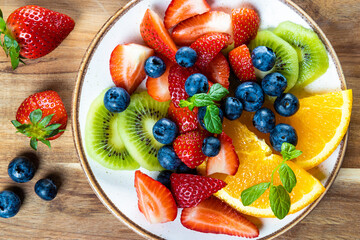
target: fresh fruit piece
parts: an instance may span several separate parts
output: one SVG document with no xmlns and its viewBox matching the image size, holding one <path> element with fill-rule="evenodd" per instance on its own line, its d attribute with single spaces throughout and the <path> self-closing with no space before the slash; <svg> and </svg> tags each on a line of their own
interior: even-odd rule
<svg viewBox="0 0 360 240">
<path fill-rule="evenodd" d="M 226 184 L 221 180 L 214 178 L 207 177 L 189 174 L 181 174 L 173 173 L 170 178 L 171 182 L 171 188 L 176 202 L 179 208 L 184 208 L 193 207 L 197 205 L 202 201 L 206 199 L 219 190 L 223 188 Z"/>
<path fill-rule="evenodd" d="M 169 29 L 181 22 L 196 15 L 204 13 L 210 11 L 210 7 L 206 0 L 172 0 L 165 12 L 164 22 L 166 29 Z"/>
<path fill-rule="evenodd" d="M 168 170 L 164 170 L 160 172 L 156 179 L 156 180 L 162 184 L 170 190 L 171 190 L 171 184 L 170 177 L 173 172 Z"/>
<path fill-rule="evenodd" d="M 220 134 L 219 139 L 221 144 L 221 148 L 219 154 L 216 156 L 208 158 L 208 160 L 206 166 L 206 175 L 210 175 L 216 173 L 221 173 L 229 175 L 235 175 L 238 169 L 239 165 L 239 159 L 237 155 L 231 138 L 223 132 L 223 133 Z"/>
<path fill-rule="evenodd" d="M 159 120 L 158 120 L 153 127 L 152 132 L 155 139 L 159 142 L 163 144 L 168 144 L 172 143 L 175 139 L 178 133 L 178 129 L 176 124 L 174 122 L 167 118 L 163 118 Z"/>
<path fill-rule="evenodd" d="M 290 93 L 285 93 L 276 98 L 276 99 L 274 103 L 274 108 L 277 113 L 282 116 L 287 117 L 294 115 L 298 110 L 300 106 L 299 107 L 299 102 L 298 98 L 294 95 Z"/>
<path fill-rule="evenodd" d="M 232 31 L 231 20 L 230 15 L 224 12 L 220 11 L 210 11 L 193 17 L 179 23 L 173 30 L 171 35 L 175 43 L 179 45 L 190 45 L 203 35 L 208 33 L 215 32 L 228 33 L 226 34 L 232 35 Z M 229 41 L 232 42 L 232 40 Z"/>
<path fill-rule="evenodd" d="M 288 21 L 279 24 L 277 28 L 275 28 L 274 33 L 289 43 L 296 50 L 299 62 L 299 76 L 295 86 L 295 88 L 302 88 L 315 80 L 326 72 L 328 68 L 329 64 L 328 54 L 327 53 L 324 45 L 315 32 L 310 29 L 306 29 L 300 25 Z"/>
<path fill-rule="evenodd" d="M 234 36 L 235 48 L 244 44 L 248 44 L 248 42 L 256 37 L 259 27 L 260 23 L 260 19 L 258 15 L 255 10 L 246 8 L 241 8 L 239 9 L 232 9 L 231 16 L 232 25 L 233 31 Z"/>
<path fill-rule="evenodd" d="M 185 83 L 188 77 L 193 74 L 198 72 L 198 70 L 194 68 L 183 68 L 176 64 L 170 68 L 169 73 L 168 79 L 169 85 L 169 90 L 172 102 L 174 103 L 175 107 L 179 107 L 180 100 L 185 100 L 189 97 L 185 90 Z"/>
<path fill-rule="evenodd" d="M 148 77 L 146 83 L 147 91 L 150 96 L 155 100 L 161 102 L 165 102 L 170 100 L 171 99 L 169 89 L 169 83 L 168 78 L 170 70 L 170 68 L 175 64 L 170 61 L 166 59 L 167 60 L 164 60 L 166 67 L 164 74 L 157 78 L 154 78 Z"/>
<path fill-rule="evenodd" d="M 234 120 L 238 119 L 241 115 L 243 110 L 243 106 L 241 102 L 238 98 L 232 97 L 228 97 L 226 98 L 225 98 L 222 104 L 222 110 L 224 114 L 225 117 L 230 120 Z"/>
<path fill-rule="evenodd" d="M 130 96 L 126 90 L 122 88 L 118 87 L 112 87 L 105 93 L 104 100 L 104 105 L 107 110 L 111 112 L 116 112 L 116 113 L 124 111 L 128 106 L 130 102 Z"/>
<path fill-rule="evenodd" d="M 233 176 L 221 177 L 228 185 L 215 194 L 215 195 L 236 209 L 245 214 L 260 217 L 275 217 L 271 209 L 269 199 L 269 190 L 266 190 L 262 196 L 249 206 L 243 206 L 241 199 L 241 192 L 246 189 L 259 183 L 266 182 L 270 182 L 273 169 L 284 159 L 278 155 L 272 154 L 270 147 L 264 141 L 257 138 L 255 134 L 249 131 L 248 128 L 239 121 L 232 121 L 224 120 L 224 130 L 233 141 L 237 155 L 241 161 L 237 173 Z M 296 175 L 297 183 L 290 194 L 291 205 L 290 214 L 298 211 L 307 206 L 319 197 L 325 190 L 319 181 L 303 169 L 291 161 L 286 162 Z M 274 185 L 281 184 L 278 173 L 274 174 Z"/>
<path fill-rule="evenodd" d="M 252 63 L 252 62 L 249 50 L 246 45 L 242 45 L 238 47 L 229 52 L 229 61 L 232 68 L 234 72 L 239 79 L 244 82 L 247 81 L 255 81 L 256 79 L 255 73 L 255 69 Z"/>
<path fill-rule="evenodd" d="M 217 155 L 220 151 L 220 141 L 218 138 L 211 136 L 205 138 L 202 144 L 202 151 L 205 155 L 209 157 L 213 157 Z"/>
<path fill-rule="evenodd" d="M 36 169 L 34 164 L 29 158 L 24 156 L 19 156 L 21 157 L 16 157 L 12 160 L 8 166 L 8 174 L 12 180 L 18 183 L 22 183 L 30 181 L 34 176 L 35 174 Z"/>
<path fill-rule="evenodd" d="M 134 184 L 136 189 L 138 200 L 138 207 L 141 213 L 143 213 L 148 222 L 153 224 L 156 223 L 162 223 L 169 222 L 175 220 L 177 213 L 177 208 L 176 203 L 169 189 L 159 182 L 155 180 L 143 173 L 139 169 L 135 173 L 135 179 Z"/>
<path fill-rule="evenodd" d="M 229 89 L 229 85 L 230 85 L 229 81 L 230 73 L 230 67 L 228 62 L 225 56 L 221 53 L 220 53 L 216 55 L 216 56 L 209 64 L 207 68 L 203 70 L 203 72 L 208 78 L 208 79 L 214 83 L 218 83 L 222 85 L 224 88 Z"/>
<path fill-rule="evenodd" d="M 176 123 L 180 131 L 180 133 L 184 133 L 190 131 L 196 130 L 198 126 L 197 114 L 195 112 L 191 111 L 187 108 L 178 108 L 172 103 L 171 102 L 168 111 L 168 117 Z"/>
<path fill-rule="evenodd" d="M 190 47 L 196 51 L 198 55 L 197 61 L 196 61 L 195 65 L 201 69 L 205 69 L 208 65 L 216 56 L 221 50 L 223 48 L 228 45 L 230 37 L 230 35 L 226 33 L 209 33 L 204 35 L 203 35 L 190 45 Z"/>
<path fill-rule="evenodd" d="M 195 50 L 189 47 L 182 47 L 176 52 L 175 59 L 176 57 L 176 62 L 181 66 L 186 68 L 194 66 L 195 63 L 197 59 L 197 54 Z"/>
<path fill-rule="evenodd" d="M 207 93 L 209 90 L 209 86 L 207 78 L 203 74 L 199 73 L 195 73 L 195 74 L 190 75 L 185 82 L 185 90 L 189 97 L 191 97 L 196 94 L 201 93 Z"/>
<path fill-rule="evenodd" d="M 248 220 L 237 211 L 228 205 L 224 202 L 220 200 L 215 197 L 210 197 L 203 201 L 195 207 L 183 209 L 181 216 L 181 222 L 183 226 L 187 228 L 192 230 L 206 233 L 223 234 L 229 235 L 249 238 L 253 238 L 258 237 L 259 231 L 257 227 L 253 223 Z"/>
<path fill-rule="evenodd" d="M 161 19 L 153 10 L 147 9 L 145 13 L 142 21 L 140 25 L 140 32 L 143 39 L 148 46 L 153 49 L 158 53 L 166 57 L 174 63 L 176 63 L 175 55 L 177 51 L 177 47 L 171 38 L 163 23 Z"/>
<path fill-rule="evenodd" d="M 157 159 L 158 149 L 164 145 L 160 143 L 154 138 L 152 130 L 156 122 L 160 119 L 166 117 L 169 104 L 169 102 L 158 102 L 152 98 L 145 91 L 137 94 L 133 94 L 131 97 L 131 101 L 129 107 L 124 112 L 120 113 L 118 124 L 118 130 L 127 150 L 134 159 L 143 167 L 151 171 L 158 171 L 163 170 Z"/>
<path fill-rule="evenodd" d="M 235 97 L 239 99 L 241 102 L 245 111 L 252 112 L 254 112 L 261 108 L 265 100 L 263 91 L 259 85 L 257 83 L 253 82 L 244 82 L 238 86 L 235 92 Z"/>
<path fill-rule="evenodd" d="M 265 94 L 266 94 L 269 96 L 279 97 L 285 90 L 287 87 L 287 81 L 285 77 L 280 73 L 275 72 L 267 75 L 263 78 L 261 82 L 261 86 Z"/>
<path fill-rule="evenodd" d="M 67 124 L 67 113 L 64 105 L 59 95 L 55 91 L 50 90 L 42 92 L 36 93 L 26 98 L 21 104 L 16 113 L 16 120 L 11 121 L 19 132 L 31 138 L 30 145 L 33 149 L 37 150 L 38 140 L 50 147 L 50 140 L 56 139 L 63 134 Z"/>
<path fill-rule="evenodd" d="M 10 218 L 16 215 L 20 209 L 21 204 L 21 200 L 19 196 L 15 193 L 14 192 L 5 190 L 0 192 L 0 217 L 3 218 Z"/>
<path fill-rule="evenodd" d="M 146 78 L 146 74 L 144 68 L 145 61 L 152 55 L 155 54 L 153 50 L 147 47 L 137 44 L 131 43 L 129 44 L 117 45 L 114 49 L 111 54 L 110 61 L 110 73 L 113 81 L 116 86 L 124 88 L 127 92 L 131 95 L 145 78 Z"/>
<path fill-rule="evenodd" d="M 198 122 L 199 122 L 201 127 L 206 130 L 207 130 L 205 124 L 204 120 L 207 109 L 207 107 L 200 107 L 198 110 L 197 116 Z M 222 123 L 224 117 L 223 112 L 219 107 L 219 116 L 221 120 Z"/>
<path fill-rule="evenodd" d="M 145 62 L 145 67 L 144 65 L 145 72 L 148 76 L 153 78 L 157 78 L 163 75 L 166 70 L 166 66 L 163 60 L 160 58 L 156 56 L 150 56 Z"/>
<path fill-rule="evenodd" d="M 168 169 L 166 170 L 176 171 L 182 162 L 178 156 L 176 154 L 174 149 L 172 145 L 165 145 L 159 149 L 157 157 L 160 164 L 163 168 Z"/>
<path fill-rule="evenodd" d="M 265 107 L 263 107 L 256 111 L 253 118 L 253 121 L 252 121 L 255 128 L 259 131 L 263 133 L 270 133 L 275 127 L 275 122 L 276 122 L 275 118 L 275 114 L 269 109 Z"/>
<path fill-rule="evenodd" d="M 112 113 L 107 110 L 104 105 L 104 101 L 103 101 L 106 90 L 104 90 L 93 102 L 90 106 L 86 119 L 85 130 L 85 140 L 86 152 L 91 158 L 107 168 L 115 170 L 130 170 L 137 169 L 139 165 L 130 155 L 128 151 L 125 147 L 124 142 L 121 138 L 118 128 L 118 124 L 123 122 L 123 118 L 120 117 L 119 113 Z"/>
<path fill-rule="evenodd" d="M 57 193 L 57 187 L 54 182 L 50 179 L 46 178 L 47 179 L 41 179 L 36 182 L 34 189 L 36 194 L 42 199 L 47 201 L 51 201 L 52 200 L 56 197 Z"/>
<path fill-rule="evenodd" d="M 253 50 L 251 54 L 252 62 L 255 68 L 259 69 L 258 70 L 266 72 L 271 70 L 274 66 L 275 64 L 276 56 L 272 49 L 269 48 L 265 46 L 258 46 Z"/>
<path fill-rule="evenodd" d="M 287 124 L 279 123 L 281 124 L 276 125 L 274 129 L 271 131 L 270 136 L 270 142 L 272 146 L 276 151 L 281 152 L 281 148 L 282 144 L 286 142 L 291 144 L 295 146 L 297 145 L 298 139 L 296 131 L 293 127 Z"/>
<path fill-rule="evenodd" d="M 181 160 L 183 162 L 190 168 L 194 168 L 202 163 L 206 158 L 201 149 L 204 138 L 208 136 L 207 135 L 206 131 L 200 131 L 196 130 L 196 131 L 187 132 L 178 136 L 175 140 L 173 144 L 174 149 L 177 155 Z"/>
<path fill-rule="evenodd" d="M 287 80 L 287 87 L 285 91 L 286 92 L 293 88 L 297 81 L 299 74 L 299 66 L 298 57 L 295 49 L 287 42 L 270 31 L 265 30 L 263 31 L 259 31 L 255 39 L 250 42 L 248 46 L 251 51 L 258 46 L 264 46 L 268 47 L 272 49 L 276 56 L 276 60 L 274 68 L 270 72 L 277 72 L 282 74 Z M 257 72 L 258 77 L 263 78 L 264 76 L 260 73 Z M 270 74 L 267 71 L 265 74 Z"/>
<path fill-rule="evenodd" d="M 9 54 L 11 58 L 11 63 L 14 70 L 18 66 L 19 62 L 22 62 L 21 57 L 31 59 L 39 58 L 46 55 L 51 52 L 60 45 L 63 40 L 68 36 L 75 26 L 74 20 L 67 15 L 34 5 L 27 5 L 17 9 L 9 15 L 6 22 L 6 26 L 1 27 L 1 33 L 5 34 L 2 44 L 7 55 Z M 4 22 L 1 15 L 1 22 Z"/>
</svg>

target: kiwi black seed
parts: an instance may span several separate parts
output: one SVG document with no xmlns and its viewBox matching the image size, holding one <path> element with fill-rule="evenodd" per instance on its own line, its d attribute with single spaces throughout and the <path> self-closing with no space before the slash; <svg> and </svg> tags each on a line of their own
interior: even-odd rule
<svg viewBox="0 0 360 240">
<path fill-rule="evenodd" d="M 128 170 L 137 169 L 139 165 L 131 156 L 126 149 L 119 132 L 118 125 L 121 121 L 121 118 L 119 114 L 110 112 L 105 108 L 103 101 L 106 89 L 92 103 L 88 112 L 85 129 L 85 138 L 86 152 L 91 158 L 107 168 L 115 170 Z"/>
</svg>

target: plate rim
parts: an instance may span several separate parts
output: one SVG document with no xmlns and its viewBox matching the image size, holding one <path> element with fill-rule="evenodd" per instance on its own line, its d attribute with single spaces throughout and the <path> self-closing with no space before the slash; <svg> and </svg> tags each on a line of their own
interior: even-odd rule
<svg viewBox="0 0 360 240">
<path fill-rule="evenodd" d="M 80 133 L 79 110 L 81 91 L 88 65 L 91 61 L 93 55 L 104 36 L 116 22 L 120 18 L 131 8 L 143 0 L 131 0 L 112 15 L 104 24 L 95 36 L 87 49 L 82 59 L 77 75 L 72 98 L 71 122 L 73 139 L 80 164 L 94 192 L 108 210 L 130 228 L 143 237 L 150 239 L 164 239 L 144 229 L 130 219 L 118 209 L 115 205 L 107 196 L 97 181 L 93 173 L 86 157 L 84 147 L 82 144 L 82 138 Z M 331 173 L 329 178 L 324 185 L 325 191 L 314 202 L 310 204 L 304 212 L 283 227 L 260 239 L 274 239 L 289 230 L 305 218 L 318 204 L 323 198 L 335 180 L 339 172 L 344 159 L 348 140 L 348 130 L 340 144 L 340 151 L 335 164 L 335 167 Z M 346 82 L 340 62 L 334 49 L 324 33 L 312 18 L 301 8 L 291 0 L 278 0 L 286 4 L 306 21 L 318 35 L 328 51 L 330 56 L 333 60 L 341 82 L 341 89 L 347 89 Z"/>
</svg>

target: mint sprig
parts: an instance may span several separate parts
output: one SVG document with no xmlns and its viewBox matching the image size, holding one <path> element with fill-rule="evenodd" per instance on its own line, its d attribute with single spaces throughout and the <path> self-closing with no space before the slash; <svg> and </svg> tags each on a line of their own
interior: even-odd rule
<svg viewBox="0 0 360 240">
<path fill-rule="evenodd" d="M 281 149 L 281 153 L 283 157 L 283 161 L 277 165 L 277 166 L 273 171 L 271 177 L 271 182 L 266 182 L 257 184 L 242 191 L 241 195 L 241 199 L 244 206 L 249 206 L 254 202 L 270 187 L 270 193 L 269 198 L 270 202 L 270 206 L 275 216 L 279 219 L 283 219 L 288 213 L 291 205 L 290 198 L 289 194 L 296 185 L 297 182 L 295 173 L 293 171 L 288 165 L 285 161 L 291 160 L 301 155 L 302 153 L 301 151 L 296 149 L 295 146 L 289 143 L 283 143 Z M 278 171 L 279 175 L 282 185 L 275 186 L 273 183 L 274 181 L 274 174 Z"/>
</svg>

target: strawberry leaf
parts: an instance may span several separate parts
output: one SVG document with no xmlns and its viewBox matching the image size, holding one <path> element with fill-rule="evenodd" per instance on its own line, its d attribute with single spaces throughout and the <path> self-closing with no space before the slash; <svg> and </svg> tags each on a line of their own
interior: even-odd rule
<svg viewBox="0 0 360 240">
<path fill-rule="evenodd" d="M 22 125 L 21 123 L 16 120 L 12 120 L 11 122 L 16 128 Z"/>
<path fill-rule="evenodd" d="M 56 129 L 52 131 L 46 136 L 44 137 L 46 138 L 50 138 L 56 135 L 60 132 L 59 129 Z"/>
<path fill-rule="evenodd" d="M 39 122 L 42 117 L 42 113 L 41 109 L 37 109 L 33 111 L 29 114 L 29 118 L 31 122 L 35 125 Z"/>
<path fill-rule="evenodd" d="M 49 140 L 41 139 L 39 140 L 46 145 L 50 148 L 51 148 L 51 145 Z"/>
<path fill-rule="evenodd" d="M 2 16 L 0 16 L 0 29 L 1 33 L 4 33 L 6 29 L 6 23 Z"/>
<path fill-rule="evenodd" d="M 30 141 L 30 146 L 35 150 L 37 150 L 38 142 L 38 140 L 36 138 L 32 137 Z"/>
<path fill-rule="evenodd" d="M 0 17 L 3 18 L 3 14 L 1 8 L 0 11 Z"/>
<path fill-rule="evenodd" d="M 39 128 L 45 128 L 49 123 L 54 115 L 55 114 L 50 114 L 46 116 L 38 123 Z M 49 129 L 52 130 L 54 129 Z"/>
<path fill-rule="evenodd" d="M 44 129 L 47 131 L 52 131 L 57 129 L 62 125 L 60 124 L 52 124 L 48 126 Z"/>
</svg>

